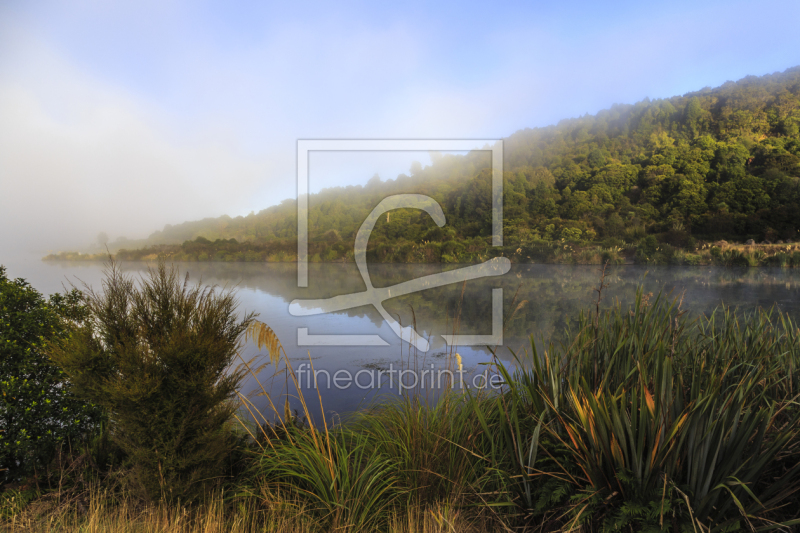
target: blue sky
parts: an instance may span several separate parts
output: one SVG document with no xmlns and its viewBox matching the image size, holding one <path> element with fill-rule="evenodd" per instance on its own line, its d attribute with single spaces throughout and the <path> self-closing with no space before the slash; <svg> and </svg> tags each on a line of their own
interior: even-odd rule
<svg viewBox="0 0 800 533">
<path fill-rule="evenodd" d="M 35 3 L 5 0 L 0 6 L 0 183 L 7 194 L 0 194 L 0 243 L 51 249 L 89 243 L 99 231 L 139 238 L 168 223 L 223 214 L 247 214 L 294 196 L 295 144 L 298 138 L 499 138 L 526 127 L 542 126 L 621 103 L 681 94 L 751 74 L 762 75 L 800 64 L 800 2 L 643 2 L 413 3 L 188 2 L 170 0 L 109 3 L 92 0 Z M 356 157 L 348 163 L 339 159 L 315 170 L 313 188 L 364 182 L 377 172 L 386 179 L 406 170 L 410 161 L 399 158 Z"/>
</svg>

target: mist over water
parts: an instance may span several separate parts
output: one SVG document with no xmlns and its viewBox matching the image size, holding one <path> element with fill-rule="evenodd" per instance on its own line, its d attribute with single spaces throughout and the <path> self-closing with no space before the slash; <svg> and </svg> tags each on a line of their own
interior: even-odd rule
<svg viewBox="0 0 800 533">
<path fill-rule="evenodd" d="M 462 357 L 466 377 L 485 371 L 492 354 L 484 347 L 447 347 L 440 334 L 491 334 L 491 288 L 503 288 L 505 332 L 503 345 L 496 351 L 499 358 L 507 363 L 513 361 L 510 350 L 522 355 L 530 351 L 530 334 L 542 348 L 541 339 L 563 340 L 567 329 L 575 330 L 579 313 L 593 312 L 601 273 L 597 266 L 547 265 L 541 264 L 513 265 L 509 274 L 432 289 L 385 301 L 386 310 L 405 326 L 416 320 L 417 331 L 432 342 L 429 352 L 416 352 L 398 339 L 374 308 L 364 306 L 336 313 L 297 317 L 288 314 L 289 303 L 295 299 L 316 299 L 366 290 L 355 264 L 309 264 L 309 288 L 298 288 L 295 263 L 180 263 L 179 270 L 190 275 L 190 281 L 236 289 L 242 313 L 253 311 L 276 332 L 295 370 L 303 363 L 313 363 L 315 370 L 332 374 L 342 369 L 353 375 L 364 369 L 373 371 L 395 368 L 441 369 L 452 365 L 452 355 L 457 351 Z M 626 265 L 608 267 L 600 308 L 608 308 L 618 300 L 624 307 L 633 303 L 638 285 L 646 292 L 679 299 L 692 317 L 709 313 L 721 305 L 736 307 L 742 312 L 772 308 L 800 320 L 800 269 L 697 267 L 650 267 Z M 4 254 L 0 259 L 10 278 L 22 277 L 43 294 L 58 293 L 72 284 L 81 289 L 86 284 L 101 291 L 104 267 L 103 263 L 74 262 L 41 262 L 37 256 Z M 328 386 L 321 376 L 320 392 L 326 412 L 345 413 L 369 402 L 379 394 L 398 394 L 397 382 L 391 390 L 386 382 L 380 389 L 363 389 L 351 384 L 346 390 Z M 383 287 L 465 265 L 399 264 L 372 264 L 369 269 L 374 286 Z M 299 346 L 297 328 L 308 328 L 308 334 L 355 334 L 380 336 L 390 345 L 385 347 Z M 273 369 L 270 365 L 258 376 L 278 405 L 283 406 L 286 380 L 283 376 L 271 380 Z M 122 271 L 135 277 L 146 274 L 146 263 L 122 263 Z M 259 388 L 255 380 L 249 378 L 244 388 L 247 394 Z M 251 344 L 243 349 L 246 357 L 258 353 Z M 252 398 L 259 407 L 266 407 L 264 397 Z M 292 396 L 289 404 L 299 409 L 299 402 Z M 429 388 L 422 393 L 436 396 Z M 317 403 L 316 394 L 306 394 Z"/>
</svg>

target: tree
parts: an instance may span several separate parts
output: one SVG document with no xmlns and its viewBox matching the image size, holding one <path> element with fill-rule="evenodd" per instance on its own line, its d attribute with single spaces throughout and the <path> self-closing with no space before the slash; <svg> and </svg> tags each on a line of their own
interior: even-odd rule
<svg viewBox="0 0 800 533">
<path fill-rule="evenodd" d="M 109 242 L 109 238 L 106 232 L 100 232 L 97 236 L 96 241 L 97 243 L 101 248 L 107 246 L 105 245 Z"/>
<path fill-rule="evenodd" d="M 699 99 L 696 97 L 692 97 L 687 104 L 685 111 L 685 122 L 693 137 L 697 136 L 701 128 L 701 121 L 705 113 Z"/>
<path fill-rule="evenodd" d="M 137 284 L 123 275 L 113 262 L 106 274 L 101 294 L 89 289 L 87 299 L 88 318 L 83 326 L 54 350 L 52 355 L 68 375 L 77 394 L 106 408 L 111 421 L 111 437 L 127 455 L 131 487 L 147 498 L 189 501 L 200 495 L 207 486 L 216 483 L 224 473 L 226 457 L 231 449 L 233 437 L 228 424 L 236 407 L 235 397 L 244 373 L 229 367 L 236 356 L 240 337 L 254 318 L 253 313 L 237 318 L 237 302 L 232 292 L 221 293 L 212 287 L 190 286 L 186 277 L 182 282 L 175 267 L 169 268 L 162 262 Z"/>
<path fill-rule="evenodd" d="M 587 157 L 587 164 L 592 168 L 599 168 L 605 165 L 607 159 L 607 155 L 604 150 L 596 149 L 590 152 Z"/>
<path fill-rule="evenodd" d="M 714 196 L 714 204 L 724 203 L 733 210 L 737 212 L 751 214 L 759 210 L 769 207 L 770 197 L 764 189 L 763 181 L 753 176 L 745 176 L 745 177 L 724 183 L 719 189 Z"/>
<path fill-rule="evenodd" d="M 539 167 L 534 169 L 528 170 L 527 169 L 523 172 L 531 188 L 537 188 L 540 183 L 549 187 L 553 187 L 555 183 L 555 178 L 547 168 L 543 167 Z"/>
<path fill-rule="evenodd" d="M 609 237 L 620 237 L 624 234 L 625 226 L 623 219 L 615 212 L 610 215 L 606 221 L 605 226 L 605 235 Z"/>
<path fill-rule="evenodd" d="M 699 215 L 705 213 L 708 209 L 705 199 L 707 192 L 703 185 L 687 178 L 681 174 L 677 174 L 670 179 L 667 185 L 670 190 L 670 198 L 666 203 L 668 211 L 676 210 L 682 215 L 688 219 L 691 215 Z"/>
<path fill-rule="evenodd" d="M 551 218 L 557 216 L 558 210 L 554 196 L 558 196 L 558 193 L 546 185 L 544 181 L 539 181 L 536 185 L 535 189 L 531 191 L 532 199 L 529 205 L 532 216 L 537 217 L 539 216 L 547 218 Z"/>
<path fill-rule="evenodd" d="M 750 155 L 748 150 L 743 146 L 737 143 L 729 144 L 720 141 L 716 150 L 712 165 L 716 183 L 723 183 L 740 178 L 744 177 L 746 170 L 746 163 Z"/>
<path fill-rule="evenodd" d="M 35 476 L 45 471 L 60 446 L 77 448 L 84 437 L 94 428 L 100 417 L 100 410 L 92 405 L 76 398 L 71 385 L 64 374 L 46 355 L 47 343 L 67 337 L 76 323 L 80 323 L 85 315 L 82 294 L 74 289 L 67 294 L 51 296 L 49 302 L 23 279 L 8 280 L 5 267 L 0 266 L 0 481 L 6 482 Z"/>
</svg>

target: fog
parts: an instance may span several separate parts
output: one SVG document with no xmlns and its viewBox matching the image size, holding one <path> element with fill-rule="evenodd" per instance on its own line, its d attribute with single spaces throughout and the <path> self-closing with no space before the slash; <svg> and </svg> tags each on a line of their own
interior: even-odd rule
<svg viewBox="0 0 800 533">
<path fill-rule="evenodd" d="M 610 7 L 576 3 L 557 7 L 541 5 L 462 5 L 458 10 L 420 5 L 309 7 L 243 5 L 214 7 L 181 1 L 105 4 L 75 0 L 60 2 L 4 2 L 0 8 L 0 255 L 86 248 L 101 231 L 116 237 L 143 238 L 167 224 L 225 214 L 246 215 L 295 196 L 295 153 L 297 139 L 352 138 L 501 138 L 521 128 L 545 125 L 623 102 L 674 95 L 754 74 L 770 73 L 800 63 L 800 36 L 793 27 L 800 10 L 795 2 L 765 2 L 755 11 L 747 3 L 678 3 L 645 9 L 634 3 Z M 358 162 L 335 161 L 312 172 L 312 191 L 329 186 L 365 183 L 377 172 L 385 181 L 408 169 L 409 159 L 426 163 L 424 153 Z"/>
</svg>

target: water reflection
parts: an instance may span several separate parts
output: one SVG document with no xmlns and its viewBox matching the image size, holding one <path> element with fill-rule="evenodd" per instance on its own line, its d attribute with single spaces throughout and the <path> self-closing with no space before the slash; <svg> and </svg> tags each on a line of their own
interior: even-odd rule
<svg viewBox="0 0 800 533">
<path fill-rule="evenodd" d="M 309 287 L 297 288 L 297 272 L 295 264 L 211 263 L 181 263 L 181 270 L 189 272 L 192 280 L 237 288 L 242 310 L 255 311 L 277 333 L 296 369 L 301 362 L 313 362 L 315 369 L 329 371 L 347 370 L 353 374 L 365 368 L 383 369 L 405 365 L 442 368 L 449 350 L 441 335 L 458 334 L 491 335 L 492 289 L 502 288 L 505 327 L 503 347 L 497 352 L 503 359 L 510 360 L 508 347 L 519 351 L 529 345 L 529 336 L 559 338 L 567 328 L 575 328 L 578 312 L 593 310 L 600 273 L 596 266 L 535 265 L 513 265 L 506 275 L 437 287 L 385 300 L 385 310 L 405 327 L 416 323 L 416 331 L 431 341 L 431 349 L 413 361 L 413 350 L 399 339 L 371 304 L 313 316 L 291 316 L 288 305 L 294 300 L 324 299 L 367 290 L 355 264 L 309 264 Z M 667 267 L 609 266 L 601 307 L 608 307 L 617 300 L 628 306 L 633 300 L 637 286 L 642 284 L 646 293 L 662 291 L 683 300 L 682 306 L 692 314 L 709 313 L 722 304 L 746 310 L 775 307 L 796 319 L 800 317 L 800 270 L 771 268 Z M 58 291 L 65 276 L 80 285 L 76 277 L 98 288 L 102 279 L 102 264 L 38 263 L 25 272 L 9 271 L 10 275 L 24 275 L 40 292 Z M 464 266 L 379 264 L 368 267 L 374 287 L 386 287 Z M 389 346 L 332 346 L 306 347 L 298 345 L 298 328 L 306 328 L 310 334 L 380 335 Z M 374 397 L 376 391 L 352 387 L 346 390 L 326 389 L 321 391 L 326 410 L 345 412 Z M 467 372 L 481 371 L 490 354 L 483 346 L 458 348 Z M 124 271 L 138 275 L 146 266 L 140 263 L 122 264 Z M 286 384 L 282 377 L 274 382 L 272 392 L 277 394 Z M 252 380 L 246 390 L 257 388 Z M 261 377 L 270 376 L 269 367 Z"/>
</svg>

